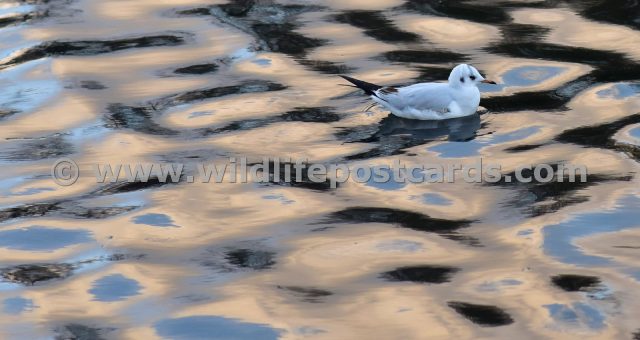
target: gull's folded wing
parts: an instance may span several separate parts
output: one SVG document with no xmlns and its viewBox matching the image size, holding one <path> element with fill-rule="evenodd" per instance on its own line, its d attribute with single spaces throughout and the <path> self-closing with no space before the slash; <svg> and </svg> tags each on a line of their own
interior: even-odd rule
<svg viewBox="0 0 640 340">
<path fill-rule="evenodd" d="M 448 108 L 453 98 L 451 97 L 449 84 L 443 83 L 421 83 L 400 88 L 393 88 L 385 87 L 376 91 L 376 94 L 383 100 L 387 102 L 394 107 L 402 110 L 406 109 L 425 110 L 430 110 L 438 112 L 445 112 Z"/>
</svg>

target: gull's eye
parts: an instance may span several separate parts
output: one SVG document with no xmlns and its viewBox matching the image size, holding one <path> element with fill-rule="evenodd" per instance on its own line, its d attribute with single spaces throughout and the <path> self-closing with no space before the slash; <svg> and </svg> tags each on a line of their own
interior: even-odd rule
<svg viewBox="0 0 640 340">
<path fill-rule="evenodd" d="M 475 80 L 476 78 L 476 76 L 472 75 L 470 77 L 471 80 Z"/>
<path fill-rule="evenodd" d="M 464 77 L 461 77 L 460 80 L 463 84 L 465 82 Z"/>
</svg>

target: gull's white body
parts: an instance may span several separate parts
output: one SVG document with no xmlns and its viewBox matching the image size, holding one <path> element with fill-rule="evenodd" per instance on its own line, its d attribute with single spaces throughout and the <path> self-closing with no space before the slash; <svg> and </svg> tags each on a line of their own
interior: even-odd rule
<svg viewBox="0 0 640 340">
<path fill-rule="evenodd" d="M 462 64 L 453 68 L 446 83 L 420 83 L 408 86 L 396 88 L 392 87 L 384 87 L 345 76 L 341 76 L 363 90 L 377 103 L 395 115 L 403 118 L 425 120 L 441 120 L 468 116 L 476 113 L 480 100 L 480 92 L 477 86 L 482 82 L 495 84 L 494 82 L 486 80 L 474 67 L 466 64 Z"/>
<path fill-rule="evenodd" d="M 403 118 L 425 120 L 438 120 L 462 117 L 474 114 L 477 110 L 480 100 L 480 92 L 476 86 L 471 86 L 455 89 L 451 87 L 449 83 L 420 83 L 404 87 L 398 88 L 396 92 L 388 92 L 383 88 L 375 91 L 375 95 L 370 96 L 372 99 L 395 115 Z"/>
</svg>

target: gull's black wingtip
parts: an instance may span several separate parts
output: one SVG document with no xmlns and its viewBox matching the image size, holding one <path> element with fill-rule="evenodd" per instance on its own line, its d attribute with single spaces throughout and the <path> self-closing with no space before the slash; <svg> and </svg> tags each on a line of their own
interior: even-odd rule
<svg viewBox="0 0 640 340">
<path fill-rule="evenodd" d="M 382 86 L 375 84 L 356 79 L 352 77 L 344 75 L 339 75 L 339 76 L 348 81 L 357 87 L 363 90 L 366 94 L 375 96 L 375 91 L 381 88 L 382 88 Z"/>
</svg>

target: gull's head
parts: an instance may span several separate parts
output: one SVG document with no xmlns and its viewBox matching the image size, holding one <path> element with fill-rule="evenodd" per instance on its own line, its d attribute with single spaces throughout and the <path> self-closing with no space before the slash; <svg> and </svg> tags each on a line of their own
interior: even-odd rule
<svg viewBox="0 0 640 340">
<path fill-rule="evenodd" d="M 460 64 L 453 68 L 448 79 L 449 85 L 456 87 L 472 86 L 476 86 L 480 83 L 486 83 L 495 84 L 495 82 L 486 79 L 480 74 L 476 68 L 470 65 L 464 64 Z"/>
</svg>

